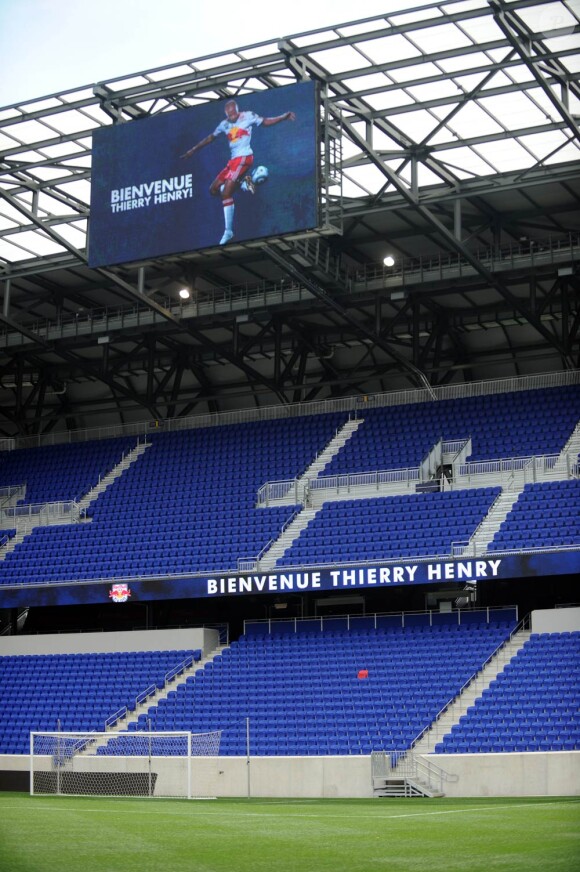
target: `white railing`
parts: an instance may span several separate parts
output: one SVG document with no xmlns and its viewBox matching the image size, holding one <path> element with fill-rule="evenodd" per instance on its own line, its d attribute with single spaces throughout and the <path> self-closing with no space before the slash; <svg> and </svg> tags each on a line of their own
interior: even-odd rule
<svg viewBox="0 0 580 872">
<path fill-rule="evenodd" d="M 303 500 L 306 487 L 305 483 L 299 484 L 299 478 L 274 481 L 267 482 L 260 487 L 257 494 L 257 507 L 269 506 L 271 502 L 283 500 L 287 501 L 290 496 L 294 499 L 294 503 L 297 504 Z"/>
<path fill-rule="evenodd" d="M 194 663 L 194 655 L 190 653 L 187 657 L 167 672 L 165 674 L 163 680 L 163 687 L 158 688 L 156 684 L 151 684 L 139 693 L 135 698 L 135 704 L 133 711 L 148 699 L 156 694 L 158 690 L 162 690 L 178 675 L 180 675 Z M 110 716 L 119 720 L 119 711 L 114 715 Z M 127 708 L 124 713 L 127 714 Z M 124 717 L 125 715 L 120 716 Z"/>
<path fill-rule="evenodd" d="M 455 475 L 455 481 L 462 487 L 481 482 L 482 475 L 505 486 L 513 487 L 553 478 L 568 478 L 573 465 L 567 453 L 546 455 L 509 458 L 469 462 L 458 466 Z M 557 466 L 565 467 L 558 470 Z"/>
<path fill-rule="evenodd" d="M 405 628 L 407 619 L 423 616 L 428 620 L 429 626 L 433 626 L 441 616 L 441 612 L 437 610 L 411 610 L 407 611 L 383 612 L 350 615 L 333 614 L 299 618 L 261 618 L 244 620 L 244 634 L 248 633 L 249 626 L 264 625 L 264 632 L 272 633 L 272 625 L 283 624 L 287 627 L 292 624 L 294 633 L 301 632 L 302 628 L 311 628 L 315 623 L 322 633 L 327 625 L 334 630 L 337 620 L 345 622 L 347 630 L 356 629 L 356 625 L 360 621 L 364 623 L 367 630 L 369 620 L 373 621 L 373 629 L 378 629 L 381 618 L 397 618 L 397 624 L 393 620 L 390 625 Z M 514 605 L 480 607 L 469 610 L 470 619 L 475 614 L 481 615 L 483 621 L 488 624 L 492 621 L 517 619 L 518 613 L 518 607 Z M 445 623 L 455 623 L 460 627 L 462 610 L 457 609 L 445 614 Z M 413 620 L 413 627 L 418 624 Z"/>
<path fill-rule="evenodd" d="M 15 497 L 18 499 L 23 499 L 26 492 L 26 483 L 1 487 L 0 488 L 0 507 Z"/>
<path fill-rule="evenodd" d="M 192 654 L 187 656 L 184 660 L 167 672 L 164 677 L 165 686 L 171 681 L 178 675 L 182 674 L 184 671 L 192 666 L 194 662 L 194 655 Z"/>
<path fill-rule="evenodd" d="M 429 791 L 443 793 L 444 782 L 453 783 L 458 781 L 458 775 L 448 773 L 439 766 L 431 761 L 419 757 L 410 750 L 379 752 L 372 752 L 371 759 L 373 789 L 380 789 L 385 786 L 389 778 L 407 779 L 421 786 L 425 786 Z"/>
<path fill-rule="evenodd" d="M 407 483 L 414 484 L 421 482 L 421 472 L 419 467 L 410 468 L 335 475 L 331 476 L 322 476 L 314 479 L 310 479 L 308 483 L 310 491 L 330 490 L 336 493 L 349 492 L 356 488 L 373 488 L 378 490 L 383 485 Z"/>
<path fill-rule="evenodd" d="M 451 455 L 455 456 L 461 452 L 469 442 L 471 437 L 466 437 L 466 438 L 457 440 L 447 441 L 443 441 L 441 447 L 442 455 Z"/>
<path fill-rule="evenodd" d="M 0 509 L 0 523 L 7 521 L 17 522 L 24 521 L 33 521 L 35 526 L 40 526 L 56 524 L 60 521 L 75 523 L 80 520 L 81 512 L 77 503 L 73 500 L 44 503 L 21 505 Z"/>
<path fill-rule="evenodd" d="M 120 720 L 124 718 L 128 713 L 127 706 L 124 706 L 116 712 L 110 716 L 105 720 L 105 731 L 109 728 L 113 726 Z"/>
<path fill-rule="evenodd" d="M 16 442 L 15 438 L 2 438 L 0 441 L 0 451 L 10 451 L 14 450 L 16 446 Z"/>
<path fill-rule="evenodd" d="M 398 406 L 407 404 L 476 397 L 580 384 L 580 370 L 565 371 L 435 387 L 430 389 L 415 389 L 368 395 L 364 397 L 351 397 L 324 400 L 319 402 L 269 406 L 181 418 L 157 420 L 90 429 L 51 433 L 27 437 L 15 437 L 15 447 L 19 448 L 106 439 L 153 433 L 157 430 L 169 432 L 259 421 L 285 419 L 330 413 L 349 413 L 360 414 L 366 409 Z"/>
</svg>

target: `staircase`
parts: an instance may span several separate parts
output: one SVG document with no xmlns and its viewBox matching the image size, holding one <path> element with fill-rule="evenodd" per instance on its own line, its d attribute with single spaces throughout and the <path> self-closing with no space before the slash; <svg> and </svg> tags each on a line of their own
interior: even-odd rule
<svg viewBox="0 0 580 872">
<path fill-rule="evenodd" d="M 553 468 L 553 473 L 562 478 L 568 478 L 570 474 L 572 466 L 578 463 L 578 456 L 580 453 L 580 423 L 579 421 L 567 442 L 563 448 Z"/>
<path fill-rule="evenodd" d="M 360 419 L 349 419 L 307 469 L 303 475 L 297 481 L 304 482 L 316 477 L 328 466 L 331 461 L 339 452 L 353 435 L 364 421 Z"/>
<path fill-rule="evenodd" d="M 420 755 L 433 753 L 436 744 L 442 740 L 444 736 L 450 732 L 452 727 L 458 723 L 460 718 L 474 702 L 489 686 L 492 680 L 501 672 L 528 640 L 531 634 L 529 630 L 522 629 L 514 633 L 506 643 L 502 646 L 476 675 L 467 683 L 462 691 L 420 737 L 413 745 L 413 751 Z"/>
<path fill-rule="evenodd" d="M 105 723 L 105 729 L 108 734 L 107 738 L 101 738 L 96 742 L 90 742 L 78 752 L 79 756 L 88 755 L 94 755 L 99 747 L 105 746 L 110 738 L 121 732 L 127 731 L 128 723 L 137 720 L 140 714 L 147 712 L 150 707 L 156 705 L 162 699 L 166 699 L 170 691 L 175 690 L 178 686 L 186 681 L 189 676 L 204 668 L 206 664 L 212 662 L 217 655 L 222 653 L 227 646 L 219 645 L 199 661 L 194 662 L 173 678 L 166 681 L 164 687 L 160 689 L 153 685 L 137 697 L 139 701 L 133 710 L 129 710 L 125 707 L 109 717 Z"/>
<path fill-rule="evenodd" d="M 462 556 L 470 555 L 475 556 L 486 553 L 488 547 L 517 500 L 521 492 L 520 490 L 504 490 L 495 500 L 486 516 L 477 528 L 463 551 Z"/>
<path fill-rule="evenodd" d="M 304 503 L 308 496 L 309 481 L 318 477 L 356 431 L 363 422 L 363 419 L 349 419 L 341 428 L 327 445 L 317 456 L 301 476 L 293 480 L 266 483 L 258 490 L 257 507 L 267 507 L 277 505 L 294 505 L 300 502 Z"/>
<path fill-rule="evenodd" d="M 33 530 L 36 525 L 32 522 L 27 522 L 27 523 L 19 525 L 16 533 L 4 546 L 0 548 L 0 561 L 4 560 L 6 556 L 16 548 Z"/>
<path fill-rule="evenodd" d="M 297 514 L 293 520 L 285 529 L 281 535 L 265 553 L 260 558 L 258 562 L 258 569 L 261 571 L 267 571 L 273 568 L 278 561 L 292 545 L 314 517 L 320 509 L 309 508 L 305 508 Z"/>
<path fill-rule="evenodd" d="M 97 485 L 89 491 L 78 501 L 78 505 L 81 511 L 85 510 L 102 493 L 134 463 L 151 445 L 151 443 L 143 442 L 138 442 L 135 448 L 124 454 L 121 461 L 99 481 Z"/>
<path fill-rule="evenodd" d="M 60 517 L 56 515 L 46 518 L 40 523 L 41 512 L 36 515 L 25 516 L 20 518 L 16 517 L 13 524 L 17 530 L 16 534 L 0 549 L 0 561 L 2 560 L 30 535 L 35 528 L 42 525 L 55 525 L 90 522 L 89 518 L 83 517 L 86 509 L 103 492 L 133 463 L 144 453 L 151 443 L 143 442 L 138 442 L 135 448 L 123 455 L 122 459 L 112 470 L 99 480 L 98 484 L 93 488 L 73 506 L 74 511 Z M 49 509 L 53 504 L 47 503 L 45 508 Z"/>
<path fill-rule="evenodd" d="M 458 776 L 449 774 L 431 760 L 424 760 L 412 750 L 403 752 L 371 752 L 371 764 L 373 796 L 378 797 L 427 797 L 432 798 L 445 796 L 443 789 L 445 782 L 454 782 L 458 781 Z"/>
</svg>

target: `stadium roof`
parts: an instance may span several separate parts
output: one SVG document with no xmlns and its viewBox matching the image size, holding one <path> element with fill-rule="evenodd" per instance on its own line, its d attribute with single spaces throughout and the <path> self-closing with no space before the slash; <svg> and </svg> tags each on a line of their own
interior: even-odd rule
<svg viewBox="0 0 580 872">
<path fill-rule="evenodd" d="M 580 7 L 578 2 L 452 0 L 265 42 L 0 109 L 0 283 L 3 289 L 0 341 L 0 433 L 15 435 L 216 411 L 574 368 L 578 366 L 580 278 Z M 100 269 L 88 268 L 86 247 L 90 210 L 92 132 L 103 127 L 307 79 L 321 83 L 321 165 L 323 224 L 316 232 Z M 185 284 L 193 295 L 183 304 L 177 293 Z M 395 258 L 391 268 L 382 263 L 387 253 Z"/>
</svg>

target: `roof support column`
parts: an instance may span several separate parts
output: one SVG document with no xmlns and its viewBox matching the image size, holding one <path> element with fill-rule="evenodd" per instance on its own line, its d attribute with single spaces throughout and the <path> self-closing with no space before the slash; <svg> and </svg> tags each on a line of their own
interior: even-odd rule
<svg viewBox="0 0 580 872">
<path fill-rule="evenodd" d="M 9 316 L 10 301 L 11 287 L 11 281 L 10 277 L 7 277 L 4 282 L 3 307 L 3 314 L 5 318 Z"/>
<path fill-rule="evenodd" d="M 459 198 L 454 201 L 454 234 L 456 239 L 461 243 L 462 235 L 462 202 Z"/>
</svg>

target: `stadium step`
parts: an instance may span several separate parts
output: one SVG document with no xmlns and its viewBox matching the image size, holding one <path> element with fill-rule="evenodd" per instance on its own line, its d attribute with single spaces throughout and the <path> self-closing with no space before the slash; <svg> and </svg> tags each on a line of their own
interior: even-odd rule
<svg viewBox="0 0 580 872">
<path fill-rule="evenodd" d="M 335 435 L 321 452 L 314 459 L 301 476 L 291 481 L 269 482 L 262 486 L 258 492 L 257 507 L 265 507 L 287 505 L 306 504 L 309 500 L 309 482 L 317 478 L 349 440 L 364 421 L 360 418 L 352 418 L 336 431 Z"/>
<path fill-rule="evenodd" d="M 124 455 L 121 461 L 101 479 L 98 484 L 77 502 L 65 501 L 61 503 L 47 503 L 35 508 L 40 510 L 29 515 L 15 516 L 12 523 L 17 532 L 4 546 L 0 547 L 0 562 L 29 536 L 36 527 L 43 526 L 54 526 L 75 523 L 86 523 L 92 520 L 85 517 L 86 509 L 133 463 L 142 455 L 151 444 L 145 441 L 139 440 L 136 446 Z M 24 513 L 26 505 L 16 505 L 15 508 L 20 510 Z M 16 500 L 23 498 L 24 492 Z M 58 511 L 60 504 L 63 509 Z"/>
<path fill-rule="evenodd" d="M 495 500 L 486 516 L 474 532 L 465 549 L 462 556 L 470 555 L 475 556 L 486 553 L 489 545 L 498 531 L 520 496 L 521 490 L 504 490 Z"/>
<path fill-rule="evenodd" d="M 506 666 L 530 638 L 531 631 L 522 629 L 513 634 L 510 638 L 464 688 L 462 692 L 445 708 L 440 717 L 433 722 L 430 727 L 413 745 L 413 751 L 417 754 L 432 754 L 435 747 L 451 730 L 453 726 L 459 723 L 460 719 L 490 685 L 493 680 L 504 670 Z"/>
<path fill-rule="evenodd" d="M 85 510 L 118 478 L 134 463 L 142 456 L 152 443 L 145 441 L 138 441 L 136 446 L 124 455 L 119 463 L 104 476 L 100 479 L 98 484 L 84 495 L 78 502 L 79 507 L 81 511 Z"/>
<path fill-rule="evenodd" d="M 258 562 L 257 568 L 261 571 L 267 571 L 273 568 L 277 562 L 292 545 L 315 516 L 320 509 L 309 508 L 305 508 L 297 514 L 293 520 L 274 543 L 270 549 L 262 556 Z"/>
<path fill-rule="evenodd" d="M 157 688 L 132 710 L 128 711 L 111 726 L 106 728 L 108 736 L 127 730 L 129 723 L 138 720 L 140 714 L 146 713 L 151 706 L 156 706 L 160 700 L 167 698 L 169 692 L 176 690 L 180 685 L 185 683 L 190 676 L 194 675 L 210 663 L 228 647 L 227 645 L 219 645 L 198 661 L 194 662 L 170 682 L 166 683 L 163 688 Z"/>
<path fill-rule="evenodd" d="M 364 421 L 362 418 L 348 420 L 324 449 L 298 480 L 299 482 L 318 477 L 354 434 Z"/>
<path fill-rule="evenodd" d="M 449 775 L 440 767 L 431 761 L 425 760 L 412 751 L 386 753 L 382 751 L 371 753 L 371 767 L 373 796 L 378 797 L 427 797 L 431 798 L 444 796 L 443 785 L 445 781 L 457 781 L 457 776 Z"/>
<path fill-rule="evenodd" d="M 573 465 L 577 464 L 580 453 L 580 422 L 578 422 L 575 428 L 560 454 L 553 468 L 553 472 L 559 477 L 568 477 L 572 469 Z"/>
</svg>

